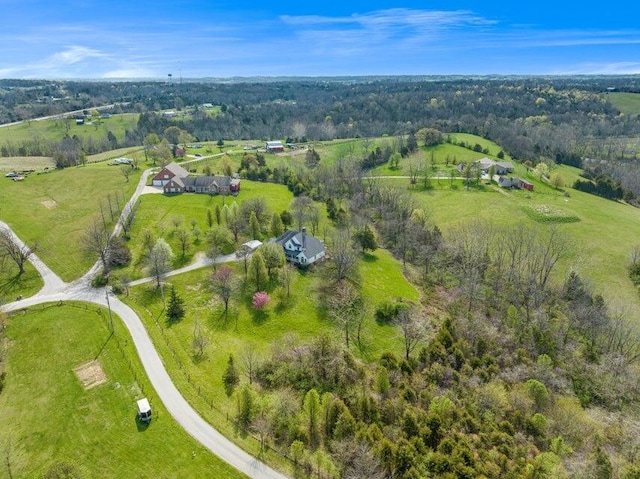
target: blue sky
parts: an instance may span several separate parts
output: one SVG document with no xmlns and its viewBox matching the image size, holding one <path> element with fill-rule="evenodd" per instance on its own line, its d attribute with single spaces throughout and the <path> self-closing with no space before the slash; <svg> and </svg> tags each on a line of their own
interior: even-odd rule
<svg viewBox="0 0 640 479">
<path fill-rule="evenodd" d="M 418 75 L 447 74 L 475 75 L 498 74 L 621 74 L 640 73 L 640 2 L 602 3 L 596 8 L 542 0 L 535 2 L 408 1 L 326 2 L 165 0 L 84 0 L 0 0 L 0 78 L 166 78 L 170 72 L 174 78 L 253 76 Z"/>
</svg>

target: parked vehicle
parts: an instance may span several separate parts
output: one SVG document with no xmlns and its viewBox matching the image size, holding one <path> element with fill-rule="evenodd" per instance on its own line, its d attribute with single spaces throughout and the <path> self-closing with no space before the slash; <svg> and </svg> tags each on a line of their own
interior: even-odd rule
<svg viewBox="0 0 640 479">
<path fill-rule="evenodd" d="M 5 177 L 10 178 L 14 178 L 19 176 L 18 173 L 14 172 L 9 172 L 5 174 Z"/>
<path fill-rule="evenodd" d="M 145 422 L 150 422 L 152 418 L 152 411 L 149 403 L 147 398 L 144 398 L 137 401 L 138 413 L 138 417 L 140 421 Z"/>
</svg>

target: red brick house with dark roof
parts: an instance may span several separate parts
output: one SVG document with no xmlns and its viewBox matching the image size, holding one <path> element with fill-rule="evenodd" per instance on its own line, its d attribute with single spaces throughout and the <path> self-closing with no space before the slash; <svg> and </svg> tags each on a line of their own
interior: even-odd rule
<svg viewBox="0 0 640 479">
<path fill-rule="evenodd" d="M 161 170 L 152 180 L 152 186 L 162 186 L 164 194 L 171 194 L 189 192 L 210 194 L 237 195 L 240 190 L 240 179 L 236 177 L 222 176 L 215 175 L 189 176 L 189 172 L 175 163 L 170 163 Z"/>
<path fill-rule="evenodd" d="M 189 176 L 189 172 L 176 163 L 170 163 L 163 168 L 158 174 L 153 177 L 152 182 L 152 186 L 163 186 L 175 177 L 181 178 L 185 178 Z"/>
</svg>

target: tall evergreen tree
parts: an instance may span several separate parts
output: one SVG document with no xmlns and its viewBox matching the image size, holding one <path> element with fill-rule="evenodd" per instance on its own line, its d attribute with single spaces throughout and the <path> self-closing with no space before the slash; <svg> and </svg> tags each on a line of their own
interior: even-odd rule
<svg viewBox="0 0 640 479">
<path fill-rule="evenodd" d="M 170 293 L 169 301 L 166 312 L 166 317 L 169 322 L 174 322 L 178 321 L 184 317 L 185 313 L 184 305 L 184 301 L 177 293 L 174 286 L 172 287 Z"/>
</svg>

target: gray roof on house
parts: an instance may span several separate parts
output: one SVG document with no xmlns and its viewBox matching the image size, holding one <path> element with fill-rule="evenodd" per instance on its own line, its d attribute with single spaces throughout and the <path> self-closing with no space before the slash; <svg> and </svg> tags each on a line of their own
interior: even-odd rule
<svg viewBox="0 0 640 479">
<path fill-rule="evenodd" d="M 185 178 L 189 176 L 189 172 L 175 162 L 173 162 L 168 164 L 163 168 L 167 169 L 173 173 L 177 176 L 181 178 Z"/>
<path fill-rule="evenodd" d="M 318 254 L 326 250 L 325 249 L 324 245 L 316 238 L 304 232 L 300 232 L 295 230 L 289 230 L 284 233 L 275 239 L 275 242 L 284 246 L 290 240 L 291 240 L 301 246 L 307 258 L 315 257 Z"/>
<path fill-rule="evenodd" d="M 474 161 L 475 164 L 479 165 L 481 169 L 486 170 L 490 169 L 494 165 L 500 169 L 507 170 L 513 170 L 513 164 L 509 162 L 498 162 L 486 157 Z"/>
</svg>

